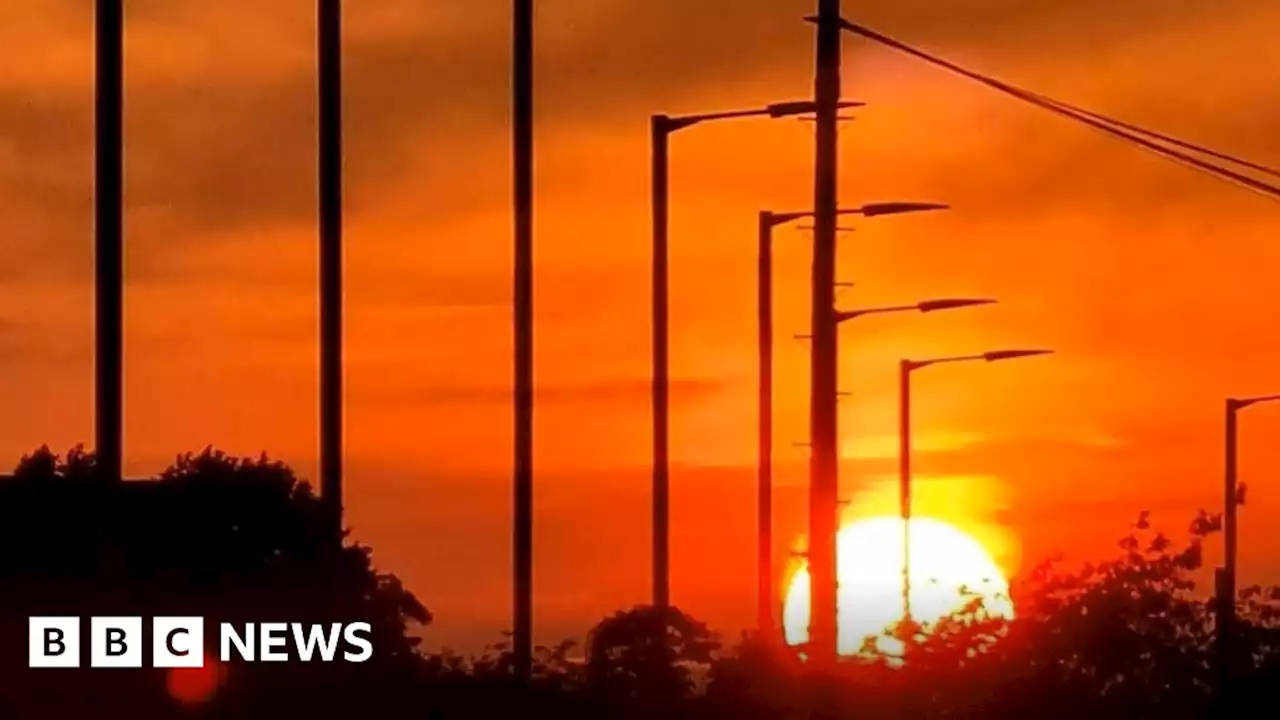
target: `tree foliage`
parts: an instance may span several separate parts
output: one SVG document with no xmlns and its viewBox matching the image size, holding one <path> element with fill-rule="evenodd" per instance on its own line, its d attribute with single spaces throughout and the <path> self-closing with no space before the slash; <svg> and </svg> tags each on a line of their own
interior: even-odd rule
<svg viewBox="0 0 1280 720">
<path fill-rule="evenodd" d="M 25 669 L 26 615 L 199 615 L 227 622 L 366 620 L 373 625 L 376 661 L 363 666 L 296 664 L 232 667 L 198 716 L 244 720 L 288 713 L 319 718 L 382 717 L 462 718 L 489 717 L 573 718 L 726 717 L 761 720 L 807 717 L 819 704 L 839 718 L 1176 719 L 1248 716 L 1274 702 L 1280 674 L 1280 588 L 1254 586 L 1240 590 L 1232 644 L 1221 645 L 1211 594 L 1203 588 L 1205 539 L 1220 530 L 1220 517 L 1200 513 L 1180 541 L 1156 531 L 1143 512 L 1109 558 L 1069 568 L 1057 557 L 1032 568 L 1013 588 L 1017 619 L 994 617 L 976 594 L 962 610 L 927 627 L 904 624 L 890 630 L 906 648 L 899 657 L 868 653 L 845 661 L 830 675 L 820 675 L 776 639 L 748 636 L 728 647 L 703 623 L 678 610 L 639 606 L 606 616 L 590 632 L 583 647 L 569 641 L 537 648 L 532 681 L 517 680 L 508 639 L 477 657 L 421 652 L 414 631 L 433 617 L 395 576 L 375 570 L 370 548 L 328 538 L 318 497 L 287 466 L 266 458 L 235 458 L 211 449 L 182 456 L 150 483 L 107 483 L 98 478 L 93 455 L 77 447 L 62 458 L 43 447 L 22 458 L 12 478 L 0 483 L 0 636 L 6 651 L 0 671 L 0 714 L 23 718 L 33 698 L 50 717 L 88 714 L 110 703 L 140 718 L 190 717 L 191 710 L 173 703 L 156 672 L 35 674 Z"/>
<path fill-rule="evenodd" d="M 105 482 L 98 477 L 93 456 L 76 447 L 62 459 L 44 447 L 21 460 L 12 478 L 0 485 L 0 631 L 6 650 L 0 670 L 0 701 L 25 705 L 24 699 L 68 704 L 62 712 L 76 712 L 104 701 L 93 693 L 57 694 L 50 683 L 65 683 L 68 676 L 26 670 L 26 618 L 30 615 L 103 616 L 200 616 L 206 619 L 206 654 L 217 655 L 217 625 L 269 622 L 370 622 L 375 656 L 367 665 L 284 663 L 231 674 L 216 700 L 229 711 L 260 699 L 296 693 L 293 703 L 309 699 L 332 708 L 341 702 L 340 688 L 419 672 L 421 660 L 413 627 L 429 624 L 433 617 L 395 576 L 375 570 L 370 548 L 352 542 L 332 543 L 320 499 L 285 465 L 266 458 L 236 458 L 210 448 L 181 456 L 153 481 Z M 130 687 L 136 701 L 154 715 L 172 707 L 160 672 L 141 671 L 113 677 L 113 684 Z M 90 682 L 103 673 L 79 672 Z M 111 696 L 123 688 L 102 687 Z"/>
</svg>

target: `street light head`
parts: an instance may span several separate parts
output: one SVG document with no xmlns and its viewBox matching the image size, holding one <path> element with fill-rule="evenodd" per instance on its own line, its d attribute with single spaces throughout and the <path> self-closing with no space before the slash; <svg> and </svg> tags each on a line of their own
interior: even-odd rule
<svg viewBox="0 0 1280 720">
<path fill-rule="evenodd" d="M 775 103 L 764 106 L 769 117 L 774 118 L 779 118 L 812 113 L 816 111 L 817 103 L 811 100 L 806 101 L 796 101 Z"/>
<path fill-rule="evenodd" d="M 941 299 L 925 301 L 918 303 L 917 307 L 922 313 L 976 306 L 995 304 L 998 301 L 991 299 L 977 299 L 949 298 L 947 299 Z"/>
<path fill-rule="evenodd" d="M 921 212 L 945 210 L 950 209 L 948 205 L 937 203 L 913 202 L 884 202 L 868 204 L 859 209 L 859 214 L 867 217 L 871 217 Z"/>
<path fill-rule="evenodd" d="M 1050 350 L 1036 349 L 1038 350 L 1013 350 L 995 351 L 983 353 L 982 358 L 988 362 L 992 362 L 1027 357 L 1051 354 L 1054 352 Z"/>
<path fill-rule="evenodd" d="M 810 114 L 817 112 L 817 103 L 811 100 L 774 103 L 764 107 L 768 116 L 772 118 L 779 118 Z M 839 109 L 848 108 L 863 107 L 865 103 L 854 101 L 843 101 L 836 104 Z"/>
</svg>

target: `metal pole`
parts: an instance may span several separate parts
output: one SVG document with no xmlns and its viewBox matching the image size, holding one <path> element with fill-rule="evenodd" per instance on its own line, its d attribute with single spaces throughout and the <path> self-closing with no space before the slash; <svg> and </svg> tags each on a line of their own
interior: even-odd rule
<svg viewBox="0 0 1280 720">
<path fill-rule="evenodd" d="M 1220 692 L 1225 697 L 1229 691 L 1234 659 L 1236 579 L 1237 575 L 1237 423 L 1239 404 L 1233 399 L 1228 399 L 1226 404 L 1225 423 L 1224 522 L 1224 564 L 1217 587 L 1218 601 L 1217 638 L 1220 679 Z"/>
<path fill-rule="evenodd" d="M 910 525 L 912 510 L 911 505 L 912 491 L 911 484 L 912 478 L 911 461 L 912 457 L 911 398 L 911 389 L 910 385 L 912 368 L 910 361 L 903 359 L 900 363 L 900 394 L 899 409 L 900 421 L 899 438 L 900 442 L 899 459 L 900 508 L 902 524 L 902 548 L 903 552 L 902 585 L 903 620 L 908 622 L 911 618 L 910 593 L 911 588 L 910 573 Z"/>
<path fill-rule="evenodd" d="M 98 466 L 105 479 L 119 481 L 123 474 L 123 30 L 123 0 L 97 0 L 95 11 L 96 91 L 95 116 L 95 439 Z"/>
<path fill-rule="evenodd" d="M 515 353 L 514 504 L 514 568 L 513 647 L 516 676 L 523 681 L 531 678 L 533 650 L 532 632 L 533 516 L 533 287 L 532 226 L 533 204 L 533 0 L 517 0 L 514 4 L 513 33 L 513 130 L 515 237 L 514 317 Z"/>
<path fill-rule="evenodd" d="M 840 0 L 818 0 L 815 94 L 816 105 L 814 258 L 812 272 L 811 439 L 809 524 L 810 528 L 809 563 L 811 582 L 810 641 L 813 660 L 821 667 L 835 662 L 837 655 L 837 567 L 836 548 L 838 481 L 837 412 L 837 350 L 834 302 L 837 204 L 837 115 L 840 92 Z"/>
<path fill-rule="evenodd" d="M 762 637 L 771 642 L 776 639 L 775 604 L 777 598 L 772 560 L 773 547 L 772 518 L 772 256 L 771 250 L 774 221 L 772 213 L 763 210 L 759 215 L 758 238 L 758 340 L 759 362 L 758 431 L 758 539 L 757 554 L 758 576 L 758 614 L 757 627 Z"/>
<path fill-rule="evenodd" d="M 319 97 L 318 142 L 320 273 L 320 446 L 321 498 L 329 514 L 333 535 L 340 541 L 342 530 L 343 498 L 342 474 L 343 420 L 342 273 L 343 251 L 341 18 L 341 0 L 318 0 L 318 55 Z"/>
<path fill-rule="evenodd" d="M 1217 703 L 1221 709 L 1226 709 L 1231 684 L 1229 637 L 1230 617 L 1233 613 L 1233 592 L 1226 567 L 1217 567 L 1214 574 L 1215 592 L 1216 633 L 1214 650 L 1217 675 Z"/>
<path fill-rule="evenodd" d="M 1234 615 L 1234 602 L 1237 567 L 1238 542 L 1237 537 L 1237 425 L 1238 409 L 1233 401 L 1228 401 L 1226 413 L 1225 444 L 1224 503 L 1224 549 L 1225 559 L 1227 602 L 1223 607 Z M 1235 618 L 1228 617 L 1228 625 Z"/>
<path fill-rule="evenodd" d="M 668 143 L 670 130 L 669 119 L 664 115 L 655 115 L 651 119 L 652 184 L 652 311 L 653 343 L 652 347 L 653 459 L 652 497 L 653 527 L 652 532 L 653 554 L 653 606 L 664 612 L 670 605 L 669 549 L 669 464 L 668 291 Z"/>
</svg>

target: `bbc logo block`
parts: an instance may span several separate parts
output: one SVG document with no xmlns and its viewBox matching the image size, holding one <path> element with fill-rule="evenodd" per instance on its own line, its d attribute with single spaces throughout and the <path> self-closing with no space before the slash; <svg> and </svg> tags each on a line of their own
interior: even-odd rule
<svg viewBox="0 0 1280 720">
<path fill-rule="evenodd" d="M 371 626 L 368 622 L 317 624 L 267 622 L 246 624 L 239 628 L 229 623 L 220 623 L 217 645 L 221 662 L 341 661 L 359 663 L 368 661 L 372 657 Z M 150 622 L 151 633 L 150 648 L 145 648 L 144 619 L 140 617 L 89 617 L 87 638 L 89 666 L 95 668 L 139 668 L 144 666 L 144 656 L 149 652 L 150 666 L 158 668 L 200 668 L 205 664 L 204 619 L 200 617 L 153 617 Z M 81 618 L 61 617 L 29 617 L 29 668 L 76 668 L 81 666 Z"/>
<path fill-rule="evenodd" d="M 203 639 L 203 617 L 155 617 L 153 623 L 153 666 L 165 668 L 183 668 L 202 667 L 204 662 Z"/>
<path fill-rule="evenodd" d="M 76 617 L 30 617 L 29 622 L 29 667 L 78 667 L 80 655 L 79 642 L 80 619 Z"/>
<path fill-rule="evenodd" d="M 139 617 L 90 617 L 89 622 L 89 666 L 96 668 L 139 668 L 143 666 L 143 619 Z M 29 622 L 29 667 L 72 668 L 81 667 L 81 620 L 77 617 L 30 617 Z M 151 666 L 162 668 L 202 667 L 204 662 L 203 635 L 203 617 L 154 617 L 152 623 Z"/>
<path fill-rule="evenodd" d="M 90 621 L 90 659 L 92 667 L 142 667 L 141 639 L 142 631 L 142 619 L 137 617 L 92 617 Z"/>
</svg>

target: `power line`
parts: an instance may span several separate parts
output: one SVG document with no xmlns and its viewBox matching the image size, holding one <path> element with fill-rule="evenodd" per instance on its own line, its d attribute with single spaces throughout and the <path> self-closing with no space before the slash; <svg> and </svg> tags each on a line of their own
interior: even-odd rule
<svg viewBox="0 0 1280 720">
<path fill-rule="evenodd" d="M 966 68 L 882 34 L 845 20 L 844 28 L 861 36 L 992 88 L 1023 101 L 1077 121 L 1157 155 L 1224 181 L 1232 183 L 1273 200 L 1280 201 L 1280 188 L 1255 178 L 1160 144 L 1162 142 L 1261 172 L 1280 177 L 1280 171 L 1261 164 L 1245 160 L 1080 108 L 1009 84 Z"/>
<path fill-rule="evenodd" d="M 1159 132 L 1146 129 L 1132 124 L 1106 117 L 1096 113 L 1033 93 L 1027 92 L 1041 100 L 1059 105 L 1073 112 L 1134 132 L 1139 133 L 1169 144 L 1196 152 L 1243 167 L 1280 178 L 1280 170 L 1197 145 Z"/>
</svg>

